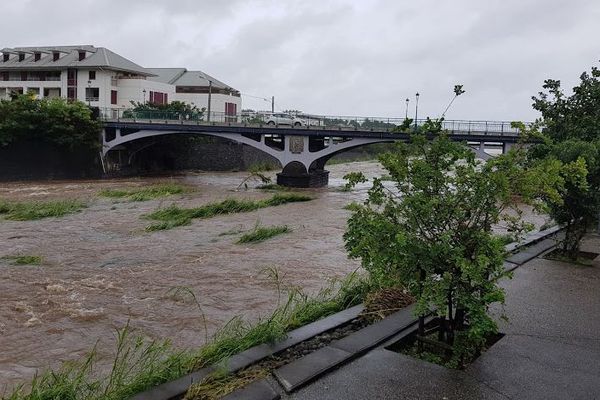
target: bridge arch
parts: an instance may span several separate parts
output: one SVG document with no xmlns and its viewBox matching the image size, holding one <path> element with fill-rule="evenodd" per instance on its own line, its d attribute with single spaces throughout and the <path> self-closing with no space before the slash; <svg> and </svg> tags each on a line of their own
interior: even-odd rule
<svg viewBox="0 0 600 400">
<path fill-rule="evenodd" d="M 356 129 L 303 127 L 297 128 L 284 128 L 256 126 L 249 126 L 238 124 L 199 123 L 169 122 L 160 123 L 128 121 L 106 122 L 102 137 L 102 157 L 118 146 L 133 142 L 139 139 L 174 135 L 191 134 L 223 138 L 235 142 L 245 144 L 271 156 L 281 164 L 283 170 L 278 176 L 278 183 L 291 186 L 322 186 L 327 184 L 327 173 L 324 169 L 327 161 L 336 154 L 369 144 L 388 142 L 405 141 L 409 139 L 409 135 L 405 133 L 362 131 Z M 450 132 L 452 140 L 468 142 L 479 158 L 487 159 L 492 156 L 485 152 L 485 142 L 504 144 L 504 150 L 518 139 L 518 135 L 501 133 L 496 134 L 467 132 L 461 133 Z M 317 177 L 312 180 L 311 176 Z"/>
</svg>

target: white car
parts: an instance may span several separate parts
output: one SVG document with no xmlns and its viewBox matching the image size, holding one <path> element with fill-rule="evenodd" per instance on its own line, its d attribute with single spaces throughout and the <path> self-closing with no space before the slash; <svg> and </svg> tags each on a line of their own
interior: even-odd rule
<svg viewBox="0 0 600 400">
<path fill-rule="evenodd" d="M 306 126 L 307 124 L 303 119 L 293 116 L 289 114 L 281 113 L 275 113 L 269 115 L 265 117 L 265 123 L 269 125 L 278 125 L 301 126 Z"/>
</svg>

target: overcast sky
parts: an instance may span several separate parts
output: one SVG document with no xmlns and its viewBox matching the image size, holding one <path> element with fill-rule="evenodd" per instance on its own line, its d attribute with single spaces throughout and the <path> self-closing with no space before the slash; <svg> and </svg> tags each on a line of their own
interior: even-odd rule
<svg viewBox="0 0 600 400">
<path fill-rule="evenodd" d="M 531 120 L 538 115 L 531 108 L 531 96 L 537 93 L 546 78 L 561 79 L 565 87 L 570 88 L 576 83 L 581 72 L 597 65 L 600 58 L 600 0 L 304 0 L 21 0 L 17 1 L 1 0 L 0 47 L 87 44 L 106 47 L 145 67 L 183 67 L 203 70 L 248 95 L 276 97 L 276 109 L 299 109 L 307 112 L 332 115 L 405 116 L 405 98 L 410 97 L 410 115 L 414 115 L 414 94 L 420 92 L 419 116 L 439 116 L 451 97 L 454 84 L 464 84 L 465 91 L 447 115 L 447 119 Z M 243 95 L 243 108 L 269 109 L 267 102 Z"/>
</svg>

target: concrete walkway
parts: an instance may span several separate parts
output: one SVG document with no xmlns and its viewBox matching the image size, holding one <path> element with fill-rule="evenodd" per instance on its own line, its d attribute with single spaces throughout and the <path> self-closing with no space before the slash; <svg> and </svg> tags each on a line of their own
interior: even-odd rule
<svg viewBox="0 0 600 400">
<path fill-rule="evenodd" d="M 389 351 L 382 347 L 373 351 L 291 395 L 283 395 L 284 399 L 306 400 L 347 399 L 538 399 L 580 399 L 585 400 L 600 399 L 600 268 L 579 266 L 537 258 L 516 269 L 513 280 L 506 281 L 503 285 L 506 289 L 506 305 L 503 310 L 509 321 L 500 323 L 500 330 L 507 335 L 464 371 L 455 371 Z M 600 237 L 596 235 L 586 239 L 582 250 L 600 253 Z"/>
</svg>

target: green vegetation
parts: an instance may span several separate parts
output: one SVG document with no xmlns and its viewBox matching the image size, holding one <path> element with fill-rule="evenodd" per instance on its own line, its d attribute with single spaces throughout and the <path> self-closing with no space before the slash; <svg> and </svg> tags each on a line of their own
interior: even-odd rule
<svg viewBox="0 0 600 400">
<path fill-rule="evenodd" d="M 67 200 L 40 202 L 10 202 L 0 200 L 0 216 L 4 216 L 5 219 L 22 221 L 29 220 L 35 220 L 50 217 L 60 217 L 77 212 L 86 207 L 86 204 L 76 200 Z"/>
<path fill-rule="evenodd" d="M 265 161 L 262 161 L 251 164 L 248 168 L 248 171 L 255 172 L 272 171 L 277 169 L 280 168 L 279 165 L 274 162 Z"/>
<path fill-rule="evenodd" d="M 201 219 L 213 217 L 219 215 L 254 211 L 261 208 L 271 207 L 293 202 L 301 202 L 313 200 L 308 196 L 291 193 L 275 194 L 271 199 L 254 201 L 250 200 L 244 200 L 228 199 L 218 203 L 212 203 L 202 206 L 194 208 L 181 208 L 174 205 L 160 209 L 150 214 L 145 215 L 145 218 L 159 222 L 149 225 L 145 230 L 152 231 L 170 229 L 178 226 L 189 225 L 192 219 L 200 218 Z"/>
<path fill-rule="evenodd" d="M 237 243 L 241 244 L 244 243 L 262 242 L 278 235 L 291 232 L 291 229 L 286 225 L 281 226 L 257 227 L 252 231 L 248 233 L 241 236 Z"/>
<path fill-rule="evenodd" d="M 31 140 L 37 143 L 46 142 L 73 150 L 85 148 L 94 149 L 99 146 L 98 138 L 101 127 L 100 123 L 92 118 L 91 110 L 83 103 L 78 101 L 70 101 L 60 98 L 45 98 L 40 100 L 29 94 L 13 96 L 10 100 L 0 100 L 0 146 L 6 146 L 17 142 Z"/>
<path fill-rule="evenodd" d="M 1 258 L 7 260 L 11 262 L 15 265 L 41 265 L 43 259 L 41 256 L 29 255 L 20 255 L 16 256 L 6 256 Z"/>
<path fill-rule="evenodd" d="M 522 130 L 541 139 L 542 143 L 538 144 L 531 149 L 530 154 L 533 164 L 541 162 L 554 162 L 560 165 L 560 177 L 564 183 L 559 198 L 549 198 L 547 202 L 549 214 L 558 224 L 565 226 L 565 238 L 562 243 L 562 250 L 573 260 L 577 259 L 581 241 L 589 227 L 594 224 L 600 213 L 600 70 L 594 66 L 590 73 L 584 72 L 580 77 L 580 84 L 573 88 L 573 94 L 567 97 L 563 92 L 560 81 L 550 79 L 546 80 L 538 97 L 533 97 L 533 108 L 541 112 L 542 118 L 529 131 L 520 123 Z"/>
<path fill-rule="evenodd" d="M 380 157 L 381 163 L 395 183 L 396 190 L 388 190 L 379 178 L 374 179 L 366 201 L 361 205 L 350 206 L 352 212 L 344 238 L 351 257 L 360 259 L 373 282 L 386 286 L 400 285 L 409 288 L 416 299 L 416 312 L 420 319 L 419 336 L 425 337 L 424 316 L 432 311 L 441 320 L 439 332 L 440 347 L 451 348 L 457 366 L 485 346 L 486 339 L 497 332 L 496 322 L 487 314 L 490 304 L 504 301 L 504 290 L 497 284 L 505 275 L 503 267 L 504 241 L 493 234 L 492 226 L 502 220 L 507 223 L 510 231 L 517 235 L 533 227 L 521 221 L 521 214 L 515 204 L 516 194 L 521 195 L 520 200 L 537 206 L 540 197 L 554 195 L 555 170 L 542 168 L 523 169 L 525 153 L 519 145 L 508 154 L 483 163 L 475 159 L 474 153 L 465 145 L 452 142 L 446 135 L 440 135 L 430 142 L 423 134 L 413 135 L 409 144 L 398 143 L 395 151 Z M 351 185 L 367 181 L 362 173 L 352 173 L 345 177 Z"/>
<path fill-rule="evenodd" d="M 135 394 L 148 388 L 166 381 L 178 378 L 188 372 L 193 359 L 192 355 L 186 352 L 175 352 L 168 341 L 150 341 L 138 336 L 134 336 L 131 328 L 127 326 L 118 332 L 115 355 L 110 372 L 101 374 L 94 370 L 98 357 L 94 348 L 84 360 L 67 362 L 57 371 L 47 371 L 35 376 L 32 382 L 17 389 L 4 399 L 9 400 L 52 400 L 56 399 L 89 400 L 120 400 L 127 399 Z"/>
<path fill-rule="evenodd" d="M 238 317 L 231 319 L 205 346 L 193 351 L 175 351 L 168 341 L 153 341 L 133 334 L 132 329 L 128 326 L 118 332 L 115 355 L 110 371 L 106 372 L 94 368 L 98 359 L 95 349 L 84 360 L 67 362 L 58 370 L 44 372 L 34 378 L 28 385 L 24 385 L 4 398 L 8 400 L 48 400 L 52 399 L 91 400 L 123 400 L 158 384 L 179 378 L 185 374 L 208 365 L 226 361 L 228 357 L 259 344 L 280 340 L 291 330 L 360 303 L 371 288 L 369 283 L 353 274 L 342 281 L 335 281 L 314 296 L 309 296 L 296 289 L 283 287 L 280 281 L 276 280 L 279 296 L 288 295 L 284 303 L 280 301 L 271 316 L 261 319 L 255 323 L 249 323 Z M 277 280 L 277 270 L 271 270 Z"/>
<path fill-rule="evenodd" d="M 290 191 L 291 189 L 287 187 L 276 184 L 270 183 L 266 183 L 268 184 L 263 184 L 258 186 L 257 189 L 261 190 L 270 191 Z"/>
<path fill-rule="evenodd" d="M 150 102 L 141 103 L 139 102 L 131 101 L 133 109 L 124 111 L 123 118 L 142 119 L 178 120 L 186 120 L 203 121 L 204 117 L 205 108 L 201 109 L 194 105 L 179 101 L 172 101 L 167 104 L 158 104 Z"/>
<path fill-rule="evenodd" d="M 159 184 L 145 187 L 134 188 L 125 190 L 126 189 L 104 189 L 99 192 L 100 196 L 121 199 L 128 201 L 145 201 L 163 197 L 171 196 L 171 195 L 184 193 L 190 190 L 189 188 L 183 185 L 175 183 L 167 183 L 163 184 Z"/>
</svg>

